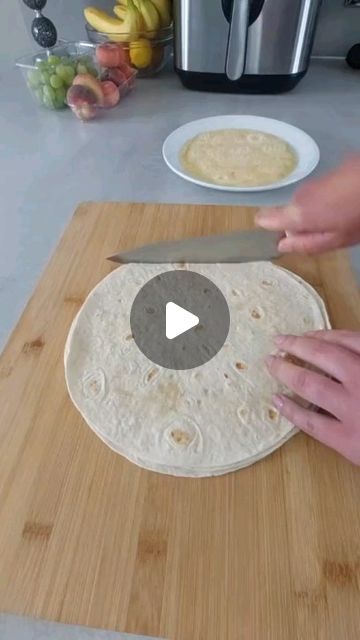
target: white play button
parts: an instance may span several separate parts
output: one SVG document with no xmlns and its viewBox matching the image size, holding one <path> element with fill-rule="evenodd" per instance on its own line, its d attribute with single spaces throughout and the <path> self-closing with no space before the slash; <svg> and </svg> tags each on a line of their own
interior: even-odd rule
<svg viewBox="0 0 360 640">
<path fill-rule="evenodd" d="M 131 332 L 136 345 L 145 357 L 158 366 L 178 371 L 197 368 L 211 360 L 222 348 L 227 338 L 230 325 L 230 313 L 225 297 L 213 282 L 199 273 L 183 269 L 160 272 L 143 285 L 136 296 L 131 308 L 130 319 Z"/>
<path fill-rule="evenodd" d="M 171 340 L 191 329 L 199 324 L 199 318 L 180 306 L 172 302 L 166 303 L 166 338 Z"/>
</svg>

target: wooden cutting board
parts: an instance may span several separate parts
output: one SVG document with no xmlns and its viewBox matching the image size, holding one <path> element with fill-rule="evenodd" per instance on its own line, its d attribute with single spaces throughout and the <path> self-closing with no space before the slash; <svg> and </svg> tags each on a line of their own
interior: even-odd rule
<svg viewBox="0 0 360 640">
<path fill-rule="evenodd" d="M 254 210 L 233 207 L 96 204 L 81 204 L 59 245 L 0 360 L 0 608 L 5 611 L 102 628 L 162 636 L 175 640 L 353 640 L 360 638 L 360 471 L 335 453 L 301 433 L 268 458 L 240 472 L 213 479 L 196 480 L 167 477 L 141 470 L 108 449 L 88 428 L 70 402 L 64 385 L 63 350 L 70 324 L 91 288 L 114 267 L 103 259 L 112 252 L 152 241 L 252 227 Z M 344 252 L 318 258 L 292 257 L 280 261 L 315 286 L 327 302 L 334 328 L 360 329 L 360 296 Z"/>
</svg>

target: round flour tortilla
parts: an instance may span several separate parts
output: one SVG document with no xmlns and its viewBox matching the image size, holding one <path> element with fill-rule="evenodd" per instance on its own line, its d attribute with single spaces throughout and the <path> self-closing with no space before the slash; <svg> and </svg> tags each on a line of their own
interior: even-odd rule
<svg viewBox="0 0 360 640">
<path fill-rule="evenodd" d="M 288 391 L 270 376 L 264 364 L 265 355 L 277 353 L 272 338 L 279 333 L 297 334 L 330 327 L 325 305 L 314 289 L 297 276 L 268 262 L 259 263 L 212 265 L 189 264 L 183 267 L 204 275 L 220 288 L 229 305 L 231 322 L 228 337 L 223 347 L 213 359 L 196 369 L 182 371 L 168 370 L 152 363 L 140 352 L 132 337 L 129 318 L 132 304 L 140 288 L 155 275 L 178 268 L 174 265 L 128 265 L 118 268 L 97 285 L 88 297 L 72 324 L 65 350 L 65 371 L 68 390 L 74 403 L 88 424 L 107 445 L 141 467 L 171 475 L 198 477 L 218 475 L 239 469 L 268 455 L 296 433 L 296 429 L 273 408 L 271 399 L 274 393 Z"/>
</svg>

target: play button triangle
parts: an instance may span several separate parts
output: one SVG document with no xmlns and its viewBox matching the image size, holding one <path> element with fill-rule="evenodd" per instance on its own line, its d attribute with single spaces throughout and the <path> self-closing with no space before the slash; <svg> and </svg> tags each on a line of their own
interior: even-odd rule
<svg viewBox="0 0 360 640">
<path fill-rule="evenodd" d="M 171 340 L 193 328 L 199 324 L 199 318 L 195 315 L 178 305 L 172 302 L 166 303 L 166 338 Z"/>
</svg>

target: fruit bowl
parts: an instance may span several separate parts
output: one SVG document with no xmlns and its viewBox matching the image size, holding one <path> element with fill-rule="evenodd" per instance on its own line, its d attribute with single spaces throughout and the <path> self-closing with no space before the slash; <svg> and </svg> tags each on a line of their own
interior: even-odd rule
<svg viewBox="0 0 360 640">
<path fill-rule="evenodd" d="M 117 42 L 122 46 L 128 57 L 128 60 L 132 67 L 138 71 L 138 77 L 141 78 L 154 76 L 164 69 L 171 59 L 173 48 L 173 25 L 160 29 L 156 32 L 144 31 L 137 33 L 126 34 L 122 33 L 106 33 L 98 31 L 86 23 L 85 26 L 90 43 L 99 44 L 107 42 Z"/>
<path fill-rule="evenodd" d="M 60 110 L 67 107 L 66 96 L 68 90 L 77 74 L 90 74 L 95 78 L 99 77 L 101 70 L 95 59 L 95 52 L 96 48 L 93 44 L 86 42 L 61 43 L 51 49 L 22 57 L 16 61 L 16 65 L 22 72 L 24 80 L 36 102 L 47 109 Z"/>
</svg>

